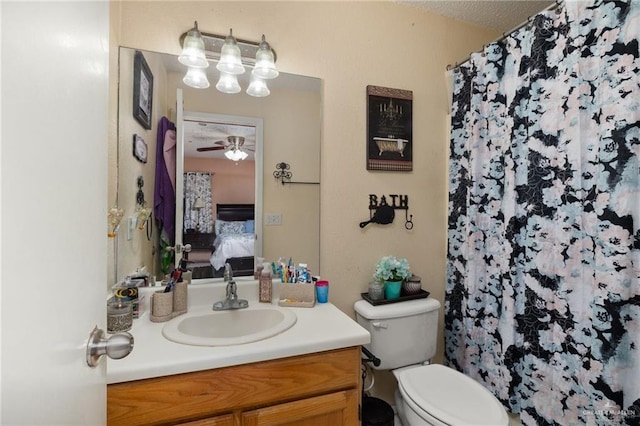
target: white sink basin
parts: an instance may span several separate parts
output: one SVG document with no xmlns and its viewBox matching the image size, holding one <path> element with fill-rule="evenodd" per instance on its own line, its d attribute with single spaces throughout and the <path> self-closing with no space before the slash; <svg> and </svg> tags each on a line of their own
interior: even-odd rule
<svg viewBox="0 0 640 426">
<path fill-rule="evenodd" d="M 260 305 L 256 303 L 244 309 L 214 311 L 210 308 L 201 308 L 169 321 L 163 328 L 162 332 L 165 338 L 177 343 L 199 346 L 225 346 L 245 344 L 269 338 L 283 332 L 293 326 L 297 319 L 295 314 L 289 309 L 271 305 Z"/>
</svg>

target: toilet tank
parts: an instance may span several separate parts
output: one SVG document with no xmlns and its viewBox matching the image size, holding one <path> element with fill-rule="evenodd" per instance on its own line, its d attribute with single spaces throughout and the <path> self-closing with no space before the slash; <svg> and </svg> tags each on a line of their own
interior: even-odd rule
<svg viewBox="0 0 640 426">
<path fill-rule="evenodd" d="M 375 306 L 364 300 L 357 301 L 354 306 L 357 322 L 369 331 L 371 336 L 371 343 L 364 346 L 382 361 L 380 366 L 371 366 L 376 369 L 387 370 L 428 361 L 435 355 L 437 346 L 438 322 L 440 303 L 432 298 L 420 299 L 379 305 Z"/>
</svg>

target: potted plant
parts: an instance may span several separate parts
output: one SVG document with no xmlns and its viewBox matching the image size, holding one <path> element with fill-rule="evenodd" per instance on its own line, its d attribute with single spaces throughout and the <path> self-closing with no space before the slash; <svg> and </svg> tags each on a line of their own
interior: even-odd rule
<svg viewBox="0 0 640 426">
<path fill-rule="evenodd" d="M 393 256 L 385 256 L 379 260 L 376 266 L 374 277 L 377 280 L 384 283 L 384 293 L 386 299 L 394 299 L 400 297 L 402 282 L 408 279 L 412 275 L 408 261 L 404 258 L 399 259 Z"/>
</svg>

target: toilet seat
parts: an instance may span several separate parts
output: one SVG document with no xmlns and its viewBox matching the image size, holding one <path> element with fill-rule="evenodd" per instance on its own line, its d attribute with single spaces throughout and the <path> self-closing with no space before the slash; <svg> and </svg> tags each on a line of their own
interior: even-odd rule
<svg viewBox="0 0 640 426">
<path fill-rule="evenodd" d="M 442 365 L 433 364 L 412 368 L 404 369 L 396 373 L 399 391 L 406 402 L 415 412 L 426 420 L 433 418 L 444 424 L 453 426 L 462 425 L 504 426 L 510 424 L 506 411 L 499 401 L 486 389 L 476 381 L 453 369 Z"/>
</svg>

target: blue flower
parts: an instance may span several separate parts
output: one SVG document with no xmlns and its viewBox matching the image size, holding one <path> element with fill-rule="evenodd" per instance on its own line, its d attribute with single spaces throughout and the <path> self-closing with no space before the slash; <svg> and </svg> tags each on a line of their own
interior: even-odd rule
<svg viewBox="0 0 640 426">
<path fill-rule="evenodd" d="M 404 281 L 411 277 L 412 274 L 407 259 L 398 259 L 393 256 L 385 256 L 378 262 L 374 276 L 375 279 L 381 281 Z"/>
</svg>

